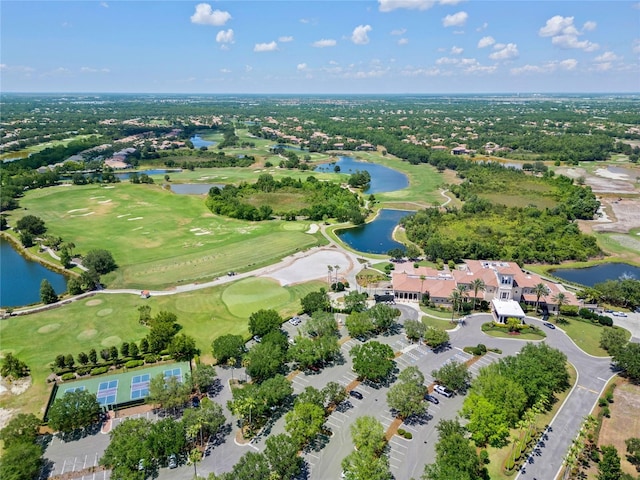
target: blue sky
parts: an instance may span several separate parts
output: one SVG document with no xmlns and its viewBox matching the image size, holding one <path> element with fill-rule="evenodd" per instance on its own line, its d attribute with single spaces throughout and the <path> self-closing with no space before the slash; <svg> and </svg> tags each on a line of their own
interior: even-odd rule
<svg viewBox="0 0 640 480">
<path fill-rule="evenodd" d="M 9 92 L 281 93 L 432 93 L 603 92 L 640 92 L 640 2 L 616 1 L 365 0 L 355 1 L 331 0 L 183 1 L 58 1 L 2 0 L 0 7 L 0 91 Z"/>
</svg>

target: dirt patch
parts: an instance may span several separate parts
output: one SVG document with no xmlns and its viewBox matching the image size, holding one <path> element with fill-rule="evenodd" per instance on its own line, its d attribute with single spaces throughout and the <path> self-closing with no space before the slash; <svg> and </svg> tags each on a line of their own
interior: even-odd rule
<svg viewBox="0 0 640 480">
<path fill-rule="evenodd" d="M 94 337 L 97 333 L 97 330 L 93 329 L 88 329 L 81 332 L 81 333 L 77 335 L 77 339 L 82 341 L 87 340 Z"/>
<path fill-rule="evenodd" d="M 621 461 L 622 471 L 635 476 L 637 472 L 634 466 L 626 460 L 626 450 L 625 439 L 633 437 L 640 437 L 640 415 L 637 414 L 640 410 L 640 386 L 631 384 L 625 382 L 619 384 L 614 391 L 614 403 L 610 404 L 611 418 L 604 418 L 598 441 L 598 445 L 614 445 L 618 451 Z"/>
<path fill-rule="evenodd" d="M 106 338 L 101 342 L 101 346 L 108 347 L 117 346 L 121 344 L 122 343 L 122 339 L 118 336 L 110 336 Z"/>
<path fill-rule="evenodd" d="M 600 223 L 592 226 L 593 231 L 603 232 L 628 233 L 631 229 L 640 227 L 640 198 L 619 198 L 615 199 L 601 198 L 600 200 L 607 211 L 611 211 L 615 219 L 609 223 Z"/>
<path fill-rule="evenodd" d="M 15 410 L 11 409 L 4 408 L 0 408 L 0 430 L 3 429 L 10 420 Z"/>
<path fill-rule="evenodd" d="M 110 314 L 114 311 L 110 308 L 105 308 L 107 309 L 102 309 L 98 311 L 96 315 L 100 317 L 111 315 Z"/>
<path fill-rule="evenodd" d="M 84 304 L 87 306 L 95 306 L 100 305 L 103 301 L 99 299 L 93 299 L 88 301 Z"/>
<path fill-rule="evenodd" d="M 52 332 L 60 328 L 61 325 L 58 323 L 53 323 L 51 324 L 45 325 L 41 327 L 38 329 L 38 333 L 40 333 L 44 334 Z"/>
</svg>

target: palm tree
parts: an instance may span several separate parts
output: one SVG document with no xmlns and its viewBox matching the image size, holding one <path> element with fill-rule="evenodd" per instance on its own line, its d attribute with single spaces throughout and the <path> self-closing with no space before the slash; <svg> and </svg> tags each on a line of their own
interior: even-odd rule
<svg viewBox="0 0 640 480">
<path fill-rule="evenodd" d="M 451 323 L 453 323 L 455 313 L 462 300 L 463 297 L 461 292 L 457 289 L 453 290 L 448 298 L 452 306 L 452 314 Z"/>
<path fill-rule="evenodd" d="M 486 290 L 486 286 L 485 282 L 481 279 L 479 278 L 475 278 L 477 279 L 472 280 L 470 285 L 474 293 L 473 305 L 473 309 L 474 311 L 476 307 L 476 303 L 478 292 L 480 291 L 484 292 Z"/>
<path fill-rule="evenodd" d="M 327 265 L 328 271 L 328 282 L 329 286 L 331 286 L 332 280 L 332 276 L 333 268 L 331 265 Z"/>
<path fill-rule="evenodd" d="M 339 266 L 341 265 L 336 265 L 334 266 L 335 278 L 335 283 L 339 282 L 338 281 L 338 273 L 341 267 Z"/>
<path fill-rule="evenodd" d="M 560 292 L 555 295 L 554 295 L 552 299 L 557 304 L 556 321 L 557 324 L 557 318 L 559 317 L 561 308 L 562 306 L 567 304 L 568 303 L 568 299 L 564 293 Z"/>
<path fill-rule="evenodd" d="M 246 357 L 244 359 L 243 357 L 241 364 L 242 366 L 245 370 L 245 383 L 247 383 L 248 379 L 247 369 L 250 364 L 250 360 Z"/>
<path fill-rule="evenodd" d="M 237 361 L 235 357 L 230 357 L 227 361 L 227 366 L 231 367 L 232 378 L 232 382 L 234 380 L 233 373 L 234 373 L 234 369 L 237 363 Z"/>
<path fill-rule="evenodd" d="M 537 283 L 533 288 L 533 292 L 536 296 L 536 312 L 538 311 L 540 298 L 542 297 L 546 297 L 550 292 L 549 293 L 549 288 L 543 283 Z"/>
<path fill-rule="evenodd" d="M 458 305 L 458 315 L 460 312 L 461 307 L 462 309 L 462 304 L 465 303 L 468 297 L 468 289 L 466 285 L 462 284 L 457 284 L 456 289 L 460 294 L 460 301 Z"/>
<path fill-rule="evenodd" d="M 423 284 L 426 277 L 425 275 L 420 275 L 420 279 L 421 283 L 420 293 L 421 299 L 422 299 L 424 291 L 423 288 Z"/>
</svg>

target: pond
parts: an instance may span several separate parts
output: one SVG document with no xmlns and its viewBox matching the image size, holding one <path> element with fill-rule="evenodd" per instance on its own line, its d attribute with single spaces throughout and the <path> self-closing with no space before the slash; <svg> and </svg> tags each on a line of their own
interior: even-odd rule
<svg viewBox="0 0 640 480">
<path fill-rule="evenodd" d="M 171 184 L 170 188 L 173 193 L 179 194 L 198 195 L 207 194 L 212 187 L 216 186 L 222 188 L 226 185 L 222 184 L 203 184 Z"/>
<path fill-rule="evenodd" d="M 597 283 L 603 282 L 607 280 L 617 280 L 623 278 L 627 278 L 640 279 L 640 268 L 626 263 L 606 263 L 595 266 L 585 268 L 569 269 L 557 269 L 552 272 L 553 275 L 562 279 L 590 287 Z"/>
<path fill-rule="evenodd" d="M 192 143 L 194 146 L 194 148 L 198 149 L 202 147 L 208 147 L 212 145 L 214 145 L 218 142 L 212 141 L 208 141 L 203 139 L 198 135 L 194 135 L 189 139 Z"/>
<path fill-rule="evenodd" d="M 116 173 L 114 175 L 121 180 L 128 180 L 135 172 L 139 175 L 146 174 L 150 176 L 155 175 L 177 173 L 182 170 L 160 169 L 149 169 L 147 170 L 142 170 L 134 172 Z"/>
<path fill-rule="evenodd" d="M 370 187 L 363 193 L 372 194 L 395 191 L 405 188 L 409 185 L 408 177 L 404 174 L 396 170 L 378 164 L 366 162 L 357 161 L 351 157 L 340 156 L 337 162 L 318 165 L 314 170 L 322 172 L 334 172 L 335 166 L 340 166 L 340 174 L 349 174 L 365 170 L 369 172 L 371 178 Z"/>
<path fill-rule="evenodd" d="M 270 146 L 271 149 L 275 149 L 279 148 L 289 150 L 293 150 L 299 151 L 303 150 L 299 147 L 297 147 L 285 144 L 276 144 Z"/>
<path fill-rule="evenodd" d="M 58 295 L 66 291 L 66 280 L 64 276 L 48 269 L 36 262 L 27 259 L 20 255 L 7 241 L 0 239 L 0 307 L 14 307 L 32 304 L 40 302 L 40 285 L 43 279 L 47 279 Z"/>
<path fill-rule="evenodd" d="M 396 248 L 405 248 L 403 244 L 393 240 L 392 235 L 395 228 L 402 218 L 413 213 L 413 212 L 401 210 L 381 209 L 377 217 L 371 222 L 351 228 L 339 230 L 336 233 L 339 238 L 353 249 L 366 253 L 385 254 L 390 250 Z"/>
</svg>

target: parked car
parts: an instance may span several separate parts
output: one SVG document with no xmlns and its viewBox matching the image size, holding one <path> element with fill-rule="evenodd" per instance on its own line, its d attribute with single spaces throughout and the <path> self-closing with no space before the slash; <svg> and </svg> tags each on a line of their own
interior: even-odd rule
<svg viewBox="0 0 640 480">
<path fill-rule="evenodd" d="M 428 394 L 427 393 L 424 397 L 425 400 L 437 405 L 439 402 L 438 398 L 432 395 Z"/>
<path fill-rule="evenodd" d="M 145 468 L 145 463 L 144 459 L 140 459 L 138 465 L 138 469 L 139 471 L 143 471 Z"/>
<path fill-rule="evenodd" d="M 556 328 L 555 325 L 549 322 L 544 322 L 543 325 L 551 329 L 555 329 Z"/>
<path fill-rule="evenodd" d="M 254 334 L 253 339 L 256 343 L 260 343 L 261 341 L 261 337 L 257 335 L 255 335 Z"/>
<path fill-rule="evenodd" d="M 612 313 L 614 314 L 612 315 L 619 317 L 627 317 L 627 314 L 625 312 L 617 311 Z"/>
<path fill-rule="evenodd" d="M 442 385 L 437 385 L 434 387 L 434 391 L 448 398 L 453 396 L 454 392 L 446 387 Z"/>
<path fill-rule="evenodd" d="M 192 406 L 196 408 L 200 406 L 200 401 L 199 397 L 195 396 L 192 399 Z"/>
<path fill-rule="evenodd" d="M 364 399 L 363 398 L 363 396 L 359 391 L 355 390 L 351 390 L 349 393 L 350 396 L 360 400 Z"/>
<path fill-rule="evenodd" d="M 298 316 L 291 318 L 289 321 L 290 324 L 294 326 L 298 326 L 301 322 L 301 320 Z"/>
<path fill-rule="evenodd" d="M 171 454 L 168 458 L 168 468 L 173 469 L 177 468 L 178 464 L 177 463 L 177 457 L 175 454 Z"/>
</svg>

